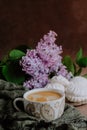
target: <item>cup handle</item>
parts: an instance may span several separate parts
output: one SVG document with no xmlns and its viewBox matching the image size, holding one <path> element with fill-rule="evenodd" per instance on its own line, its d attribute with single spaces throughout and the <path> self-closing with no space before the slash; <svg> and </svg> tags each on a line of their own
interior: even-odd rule
<svg viewBox="0 0 87 130">
<path fill-rule="evenodd" d="M 19 107 L 18 109 L 17 102 L 20 101 L 24 102 L 24 99 L 22 98 L 16 98 L 15 100 L 14 98 L 13 104 L 16 110 L 18 111 L 22 111 Z"/>
</svg>

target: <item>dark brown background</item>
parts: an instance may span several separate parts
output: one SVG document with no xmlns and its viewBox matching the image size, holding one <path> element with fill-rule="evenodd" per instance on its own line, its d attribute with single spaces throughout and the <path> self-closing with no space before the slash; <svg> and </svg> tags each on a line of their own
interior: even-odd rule
<svg viewBox="0 0 87 130">
<path fill-rule="evenodd" d="M 74 56 L 81 46 L 83 48 L 84 52 L 84 54 L 87 54 L 87 44 L 86 46 L 87 40 L 87 0 L 0 0 L 0 58 L 4 55 L 11 49 L 17 46 L 18 45 L 24 44 L 28 45 L 32 47 L 36 47 L 35 46 L 41 37 L 45 34 L 49 32 L 49 30 L 54 30 L 58 35 L 56 43 L 63 46 L 63 49 L 64 53 L 62 54 L 69 54 L 72 56 Z"/>
</svg>

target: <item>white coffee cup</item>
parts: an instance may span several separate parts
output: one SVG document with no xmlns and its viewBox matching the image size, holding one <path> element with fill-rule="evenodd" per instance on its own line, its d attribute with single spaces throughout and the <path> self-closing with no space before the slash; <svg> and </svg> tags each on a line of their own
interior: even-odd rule
<svg viewBox="0 0 87 130">
<path fill-rule="evenodd" d="M 44 88 L 40 88 L 36 89 L 30 90 L 24 93 L 23 98 L 16 98 L 13 102 L 14 107 L 19 111 L 20 111 L 20 110 L 17 105 L 18 100 L 19 101 L 22 101 L 24 104 L 24 108 L 27 113 L 31 116 L 33 116 L 37 118 L 39 120 L 43 120 L 47 122 L 54 120 L 58 118 L 62 115 L 64 111 L 65 101 L 65 94 L 59 90 L 58 89 Z M 55 99 L 52 99 L 52 95 L 51 94 L 51 99 L 47 97 L 49 96 L 44 96 L 43 99 L 47 98 L 45 99 L 48 99 L 46 101 L 42 101 L 41 98 L 43 97 L 39 98 L 40 100 L 41 101 L 28 99 L 29 96 L 33 94 L 33 95 L 38 93 L 43 94 L 41 93 L 46 92 L 47 94 L 49 93 L 54 94 L 52 93 L 60 95 L 60 97 Z"/>
</svg>

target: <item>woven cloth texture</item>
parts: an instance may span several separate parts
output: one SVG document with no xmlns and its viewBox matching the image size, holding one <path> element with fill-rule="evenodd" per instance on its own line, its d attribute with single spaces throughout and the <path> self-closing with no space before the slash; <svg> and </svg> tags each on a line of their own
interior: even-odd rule
<svg viewBox="0 0 87 130">
<path fill-rule="evenodd" d="M 19 103 L 19 105 L 22 109 L 23 110 L 19 112 L 14 108 L 13 103 L 14 99 L 18 97 L 22 97 L 23 95 L 26 91 L 24 87 L 22 86 L 17 85 L 3 80 L 0 80 L 0 130 L 87 130 L 87 118 L 82 115 L 81 114 L 76 108 L 66 103 L 65 106 L 64 112 L 62 116 L 60 118 L 48 123 L 49 122 L 39 121 L 34 117 L 30 116 L 25 112 L 23 108 L 23 104 L 21 103 Z"/>
</svg>

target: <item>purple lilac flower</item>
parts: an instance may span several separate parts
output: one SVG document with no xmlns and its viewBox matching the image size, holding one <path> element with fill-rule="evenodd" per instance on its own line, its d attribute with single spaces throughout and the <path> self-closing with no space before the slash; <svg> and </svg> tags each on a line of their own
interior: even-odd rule
<svg viewBox="0 0 87 130">
<path fill-rule="evenodd" d="M 41 59 L 38 57 L 37 52 L 36 50 L 27 50 L 26 56 L 23 56 L 21 61 L 20 62 L 21 66 L 22 64 L 22 70 L 26 72 L 26 74 L 28 74 L 34 77 L 35 77 L 39 76 L 40 72 L 41 74 L 48 73 L 49 69 L 45 67 Z"/>
<path fill-rule="evenodd" d="M 71 72 L 67 72 L 66 76 L 65 76 L 69 81 L 73 76 L 73 74 Z"/>
<path fill-rule="evenodd" d="M 57 46 L 55 43 L 56 38 L 55 38 L 57 35 L 55 32 L 51 31 L 46 35 L 44 35 L 43 39 L 41 39 L 36 48 L 37 51 L 39 56 L 43 61 L 48 68 L 50 68 L 50 71 L 53 71 L 58 69 L 58 66 L 60 66 L 62 58 L 59 54 L 63 53 L 62 52 L 62 46 Z"/>
<path fill-rule="evenodd" d="M 72 75 L 71 71 L 69 74 L 66 68 L 67 67 L 62 64 L 59 68 L 59 69 L 56 74 L 59 75 L 61 75 L 65 77 L 69 80 L 72 76 Z"/>
<path fill-rule="evenodd" d="M 62 63 L 62 57 L 60 55 L 62 52 L 62 46 L 57 46 L 55 43 L 56 38 L 57 34 L 55 32 L 51 31 L 48 34 L 43 36 L 43 40 L 42 38 L 36 47 L 36 49 L 31 50 L 27 50 L 27 52 L 25 56 L 21 58 L 20 65 L 22 66 L 22 70 L 26 72 L 26 74 L 27 74 L 33 78 L 27 80 L 27 81 L 24 82 L 24 86 L 30 89 L 39 88 L 43 87 L 47 84 L 49 79 L 49 75 L 53 72 L 55 72 L 56 75 L 61 75 L 68 78 L 72 75 L 68 73 L 65 66 Z"/>
<path fill-rule="evenodd" d="M 45 75 L 39 75 L 38 77 L 34 77 L 31 79 L 25 82 L 24 82 L 23 86 L 29 88 L 29 89 L 40 88 L 44 87 L 48 82 L 48 75 L 44 74 Z"/>
<path fill-rule="evenodd" d="M 66 66 L 62 65 L 59 67 L 59 69 L 57 73 L 57 75 L 61 75 L 65 77 L 67 73 Z"/>
</svg>

